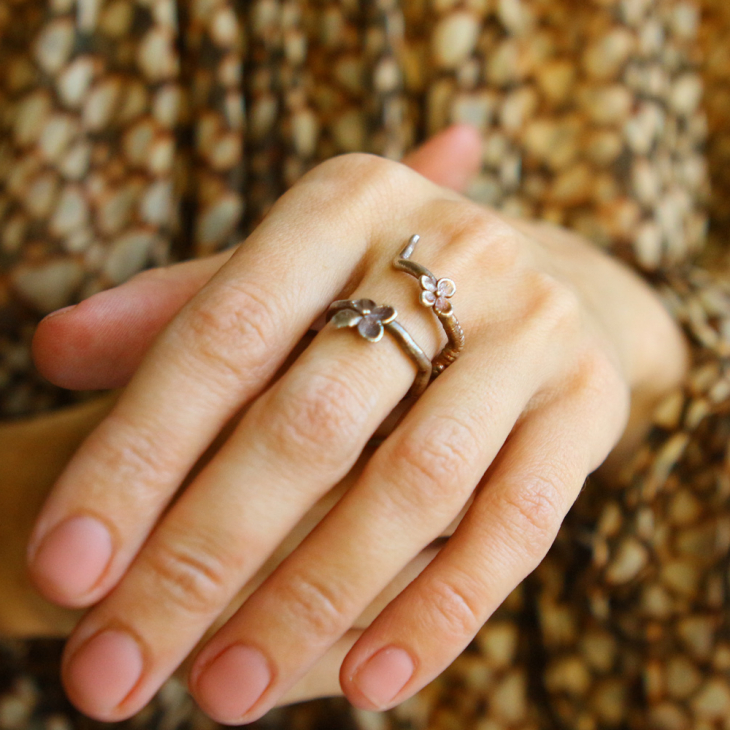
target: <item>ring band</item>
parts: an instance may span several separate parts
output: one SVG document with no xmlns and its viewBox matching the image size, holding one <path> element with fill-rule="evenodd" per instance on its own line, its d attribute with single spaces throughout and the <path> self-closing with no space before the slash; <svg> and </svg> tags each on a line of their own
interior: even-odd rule
<svg viewBox="0 0 730 730">
<path fill-rule="evenodd" d="M 425 266 L 409 260 L 421 236 L 413 234 L 404 250 L 393 261 L 394 267 L 409 274 L 418 280 L 421 286 L 420 302 L 424 306 L 431 307 L 439 320 L 447 336 L 447 344 L 432 361 L 396 319 L 397 313 L 393 307 L 377 304 L 370 299 L 348 300 L 337 300 L 330 305 L 327 311 L 327 322 L 331 321 L 337 328 L 356 328 L 361 337 L 370 342 L 378 342 L 387 330 L 416 365 L 418 373 L 408 393 L 408 397 L 417 397 L 423 393 L 430 381 L 441 373 L 458 358 L 464 346 L 465 339 L 464 334 L 449 300 L 457 290 L 454 282 L 448 278 L 437 279 Z"/>
<path fill-rule="evenodd" d="M 337 300 L 330 305 L 327 312 L 327 321 L 331 321 L 337 328 L 356 327 L 360 336 L 370 342 L 376 342 L 382 339 L 384 332 L 388 331 L 404 351 L 416 364 L 418 372 L 407 396 L 414 397 L 421 395 L 428 385 L 432 375 L 432 364 L 427 355 L 400 324 L 396 321 L 397 313 L 395 309 L 389 306 L 379 306 L 371 300 L 361 299 L 359 300 Z"/>
<path fill-rule="evenodd" d="M 456 291 L 456 286 L 452 280 L 447 278 L 437 279 L 427 268 L 409 259 L 421 237 L 417 234 L 413 234 L 409 240 L 408 244 L 393 262 L 394 267 L 409 274 L 419 280 L 422 289 L 420 297 L 421 304 L 432 308 L 442 325 L 448 340 L 447 344 L 434 359 L 432 365 L 434 378 L 438 375 L 457 359 L 463 349 L 465 341 L 464 333 L 453 311 L 452 304 L 448 301 Z"/>
</svg>

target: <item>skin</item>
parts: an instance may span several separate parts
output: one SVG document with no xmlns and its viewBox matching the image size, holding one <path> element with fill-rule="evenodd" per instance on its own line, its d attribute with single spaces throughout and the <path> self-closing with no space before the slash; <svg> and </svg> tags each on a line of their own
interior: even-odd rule
<svg viewBox="0 0 730 730">
<path fill-rule="evenodd" d="M 100 422 L 111 409 L 119 394 L 115 393 L 76 407 L 0 426 L 0 513 L 7 517 L 0 525 L 0 597 L 0 635 L 19 638 L 68 636 L 83 615 L 83 611 L 63 608 L 46 600 L 33 588 L 25 567 L 25 548 L 31 529 L 44 500 L 63 468 L 82 441 Z M 427 548 L 412 561 L 354 623 L 352 628 L 281 700 L 279 704 L 341 694 L 338 678 L 339 667 L 346 652 L 372 620 L 436 555 L 438 548 Z M 243 587 L 206 634 L 211 635 L 223 623 L 224 617 L 234 612 L 255 589 L 296 547 L 355 481 L 372 450 L 368 449 L 354 469 L 327 495 L 317 503 L 280 545 L 255 578 Z M 183 680 L 190 664 L 187 659 L 175 674 Z M 43 452 L 44 459 L 28 459 L 26 455 Z"/>
<path fill-rule="evenodd" d="M 76 449 L 110 411 L 120 392 L 116 392 L 78 406 L 0 424 L 0 514 L 12 517 L 0 523 L 0 635 L 16 637 L 68 637 L 82 616 L 84 611 L 64 608 L 43 598 L 33 587 L 25 564 L 25 550 L 33 524 L 49 491 Z M 156 336 L 183 304 L 206 282 L 202 267 L 183 264 L 170 269 L 147 272 L 117 291 L 121 298 L 96 297 L 76 309 L 73 317 L 46 320 L 39 329 L 35 344 L 36 355 L 48 377 L 62 386 L 86 390 L 120 388 L 128 382 Z M 342 693 L 337 674 L 343 658 L 365 627 L 436 556 L 437 547 L 424 549 L 365 610 L 350 629 L 278 703 L 283 704 Z M 478 167 L 480 139 L 470 127 L 455 126 L 432 138 L 403 161 L 434 182 L 462 191 Z M 211 635 L 302 540 L 354 482 L 373 450 L 366 449 L 360 461 L 347 476 L 315 505 L 285 539 L 255 577 L 242 588 L 205 635 Z M 211 258 L 208 278 L 230 257 L 229 253 Z M 225 439 L 224 432 L 195 467 L 199 469 Z M 184 679 L 189 667 L 189 656 L 175 674 Z M 28 459 L 28 454 L 41 454 L 43 459 Z M 297 348 L 289 359 L 293 362 L 301 348 Z"/>
<path fill-rule="evenodd" d="M 353 705 L 384 710 L 410 697 L 454 659 L 509 592 L 540 562 L 588 474 L 600 467 L 611 477 L 646 429 L 653 404 L 681 381 L 687 367 L 687 344 L 653 293 L 635 274 L 580 239 L 552 227 L 508 220 L 403 165 L 364 155 L 347 155 L 321 164 L 284 195 L 256 231 L 234 254 L 143 276 L 42 323 L 35 351 L 40 369 L 55 382 L 80 388 L 89 383 L 127 385 L 118 402 L 81 447 L 56 484 L 35 525 L 29 551 L 31 577 L 46 598 L 68 607 L 93 607 L 78 624 L 67 645 L 62 672 L 69 696 L 82 711 L 101 720 L 118 721 L 136 712 L 192 651 L 188 683 L 201 708 L 218 721 L 235 724 L 251 722 L 288 697 L 320 662 L 339 669 L 339 685 Z M 271 386 L 272 379 L 302 336 L 333 299 L 366 297 L 393 304 L 416 341 L 433 357 L 443 344 L 438 322 L 417 304 L 417 283 L 389 267 L 393 256 L 414 231 L 423 237 L 414 259 L 460 286 L 453 303 L 468 338 L 464 355 L 427 389 L 376 452 L 367 458 L 329 512 L 317 516 L 311 533 L 257 582 L 286 537 L 352 468 L 371 435 L 410 387 L 414 367 L 387 335 L 377 346 L 327 326 Z M 132 325 L 113 367 L 115 321 Z M 85 376 L 79 377 L 63 342 L 82 347 Z M 237 610 L 226 609 L 247 583 L 256 587 Z M 454 531 L 439 554 L 424 552 L 436 537 Z M 417 577 L 387 593 L 399 574 L 409 569 Z M 228 424 L 212 453 L 199 461 Z M 367 630 L 353 633 L 365 614 Z"/>
</svg>

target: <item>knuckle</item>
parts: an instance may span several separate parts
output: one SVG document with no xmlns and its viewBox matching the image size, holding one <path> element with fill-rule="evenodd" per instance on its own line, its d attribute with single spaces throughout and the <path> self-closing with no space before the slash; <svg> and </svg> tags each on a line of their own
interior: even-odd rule
<svg viewBox="0 0 730 730">
<path fill-rule="evenodd" d="M 470 202 L 454 202 L 450 201 L 446 204 L 462 209 L 457 211 L 453 235 L 450 240 L 449 248 L 453 250 L 454 259 L 474 261 L 496 276 L 502 276 L 518 267 L 526 252 L 524 237 L 515 228 L 493 211 Z"/>
<path fill-rule="evenodd" d="M 356 457 L 359 452 L 363 435 L 363 420 L 371 411 L 370 400 L 355 383 L 331 372 L 309 375 L 306 380 L 279 392 L 268 410 L 269 425 L 266 431 L 275 442 L 273 446 L 278 453 L 287 455 L 299 470 L 303 465 L 309 465 L 321 472 L 323 468 L 340 468 L 343 462 Z"/>
<path fill-rule="evenodd" d="M 513 538 L 513 542 L 522 551 L 526 551 L 536 564 L 543 558 L 554 541 L 565 514 L 563 504 L 565 500 L 562 487 L 556 475 L 543 473 L 522 479 L 519 487 L 507 489 L 502 498 L 502 513 L 505 517 L 505 523 Z"/>
<path fill-rule="evenodd" d="M 387 204 L 391 208 L 394 194 L 398 194 L 401 199 L 405 181 L 412 183 L 416 175 L 409 168 L 399 163 L 373 154 L 361 152 L 352 152 L 329 158 L 318 165 L 302 177 L 292 190 L 309 193 L 312 186 L 316 186 L 317 200 L 318 206 L 335 206 L 340 216 L 343 205 L 343 191 L 346 191 L 347 203 L 351 211 L 370 209 L 374 206 Z"/>
<path fill-rule="evenodd" d="M 531 319 L 538 322 L 544 330 L 552 335 L 558 330 L 576 331 L 582 320 L 582 308 L 579 296 L 574 290 L 552 275 L 543 271 L 534 271 L 529 278 L 528 286 L 533 295 L 529 298 Z"/>
<path fill-rule="evenodd" d="M 579 358 L 572 377 L 572 390 L 581 393 L 594 394 L 609 394 L 613 397 L 619 392 L 623 391 L 626 396 L 630 398 L 630 388 L 620 372 L 615 361 L 611 358 L 607 352 L 597 347 L 589 347 Z"/>
<path fill-rule="evenodd" d="M 411 510 L 415 507 L 419 510 L 432 512 L 440 506 L 450 512 L 455 500 L 462 500 L 472 489 L 470 474 L 472 465 L 479 452 L 478 442 L 470 425 L 452 417 L 432 418 L 428 425 L 405 437 L 394 447 L 396 458 L 401 461 L 405 474 L 399 481 L 408 487 L 404 490 L 399 490 L 408 503 L 407 507 Z"/>
<path fill-rule="evenodd" d="M 399 168 L 404 166 L 377 155 L 363 152 L 353 152 L 336 156 L 321 163 L 315 170 L 321 175 L 336 182 L 341 185 L 343 178 L 356 182 L 361 186 L 368 187 L 374 184 L 378 184 L 399 172 Z"/>
<path fill-rule="evenodd" d="M 433 610 L 434 629 L 438 631 L 439 635 L 447 637 L 456 642 L 473 637 L 478 631 L 483 623 L 477 597 L 479 591 L 474 587 L 469 587 L 470 579 L 460 574 L 461 579 L 458 586 L 453 577 L 448 581 L 441 579 L 434 579 L 429 586 L 429 597 Z"/>
<path fill-rule="evenodd" d="M 295 626 L 297 631 L 310 638 L 324 638 L 339 634 L 350 627 L 353 617 L 349 615 L 343 598 L 344 593 L 313 577 L 302 574 L 291 576 L 281 583 L 280 593 L 277 597 L 276 604 L 290 616 L 287 625 Z"/>
<path fill-rule="evenodd" d="M 194 545 L 187 541 L 166 539 L 147 551 L 144 564 L 151 576 L 158 600 L 164 605 L 194 616 L 205 616 L 219 611 L 228 599 L 231 566 L 226 565 L 223 550 L 211 545 L 201 544 L 199 539 Z"/>
<path fill-rule="evenodd" d="M 344 175 L 356 178 L 361 178 L 363 174 L 368 175 L 376 174 L 380 171 L 390 166 L 389 161 L 379 156 L 364 152 L 351 152 L 332 157 L 324 161 L 313 169 L 312 173 L 339 179 Z"/>
<path fill-rule="evenodd" d="M 158 422 L 143 422 L 126 418 L 117 407 L 98 428 L 92 438 L 103 440 L 104 465 L 115 475 L 115 481 L 128 483 L 136 498 L 140 496 L 143 486 L 145 494 L 149 492 L 149 486 L 157 482 L 166 483 L 170 475 L 176 475 L 179 469 L 179 455 L 178 441 L 168 433 L 163 433 Z"/>
<path fill-rule="evenodd" d="M 208 367 L 212 365 L 216 371 L 239 380 L 244 373 L 254 372 L 265 364 L 270 356 L 270 345 L 275 328 L 274 316 L 264 295 L 248 282 L 244 287 L 231 282 L 216 286 L 202 302 L 191 308 L 181 325 L 185 327 L 185 334 L 195 345 L 188 350 Z"/>
<path fill-rule="evenodd" d="M 631 388 L 619 365 L 605 350 L 597 347 L 590 347 L 578 356 L 576 365 L 567 375 L 567 386 L 563 388 L 564 395 L 575 402 L 576 406 L 584 413 L 600 413 L 602 433 L 612 432 L 614 439 L 607 448 L 612 448 L 626 428 L 631 410 Z M 604 435 L 593 443 L 603 442 Z M 601 452 L 604 459 L 606 453 Z"/>
</svg>

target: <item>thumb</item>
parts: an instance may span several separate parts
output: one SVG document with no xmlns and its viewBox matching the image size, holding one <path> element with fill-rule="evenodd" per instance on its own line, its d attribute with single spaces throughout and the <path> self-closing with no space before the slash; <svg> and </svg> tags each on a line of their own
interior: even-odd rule
<svg viewBox="0 0 730 730">
<path fill-rule="evenodd" d="M 428 140 L 404 158 L 402 162 L 438 185 L 449 188 L 457 192 L 464 192 L 468 184 L 480 169 L 482 154 L 482 139 L 480 131 L 476 127 L 466 124 L 454 124 Z"/>
</svg>

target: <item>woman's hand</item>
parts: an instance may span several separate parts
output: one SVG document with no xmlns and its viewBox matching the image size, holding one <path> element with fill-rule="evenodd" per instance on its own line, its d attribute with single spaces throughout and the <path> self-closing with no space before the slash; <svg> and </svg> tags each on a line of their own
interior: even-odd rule
<svg viewBox="0 0 730 730">
<path fill-rule="evenodd" d="M 0 424 L 0 513 L 6 517 L 0 524 L 0 635 L 23 638 L 44 636 L 67 637 L 75 627 L 84 612 L 60 607 L 43 599 L 30 585 L 25 564 L 25 549 L 33 524 L 52 486 L 80 444 L 110 411 L 118 392 L 76 406 Z M 52 380 L 81 389 L 110 388 L 127 383 L 150 344 L 182 304 L 181 294 L 191 298 L 210 276 L 202 278 L 203 268 L 198 261 L 195 266 L 183 265 L 145 273 L 126 286 L 92 299 L 75 309 L 73 317 L 50 318 L 41 326 L 35 348 Z M 338 675 L 342 658 L 367 625 L 436 555 L 437 547 L 430 547 L 421 552 L 367 608 L 343 638 L 332 647 L 282 699 L 281 703 L 341 694 Z M 403 162 L 435 182 L 457 190 L 463 189 L 478 167 L 481 140 L 473 128 L 457 126 L 440 133 L 410 154 Z M 367 448 L 357 465 L 304 516 L 254 578 L 242 588 L 207 633 L 212 634 L 303 539 L 355 481 L 371 452 Z M 206 261 L 215 271 L 230 257 L 230 252 Z M 226 437 L 223 432 L 201 460 L 209 459 Z M 184 677 L 190 656 L 175 673 Z"/>
<path fill-rule="evenodd" d="M 81 709 L 104 720 L 120 720 L 139 709 L 215 621 L 242 585 L 251 580 L 302 516 L 351 468 L 373 432 L 406 392 L 414 376 L 412 364 L 389 337 L 374 346 L 328 326 L 273 387 L 266 386 L 295 344 L 334 298 L 369 298 L 395 305 L 404 324 L 431 357 L 443 346 L 441 329 L 419 305 L 414 280 L 393 270 L 390 261 L 414 231 L 423 236 L 416 258 L 437 274 L 453 276 L 460 288 L 454 304 L 468 338 L 464 355 L 433 383 L 367 464 L 361 476 L 300 546 L 269 577 L 201 650 L 193 664 L 188 683 L 203 709 L 223 722 L 247 722 L 264 714 L 350 627 L 390 580 L 469 506 L 453 537 L 431 564 L 382 611 L 346 655 L 339 677 L 351 702 L 370 709 L 394 706 L 432 679 L 459 653 L 505 596 L 541 560 L 586 476 L 604 460 L 625 429 L 632 389 L 649 402 L 681 379 L 687 361 L 682 339 L 667 315 L 640 279 L 579 240 L 550 229 L 511 223 L 393 162 L 352 154 L 322 164 L 284 195 L 258 229 L 157 338 L 113 412 L 89 438 L 59 481 L 37 524 L 31 547 L 31 570 L 44 593 L 65 605 L 86 606 L 103 599 L 83 620 L 68 644 L 63 673 L 70 696 Z M 192 466 L 235 413 L 250 402 L 249 410 L 218 452 L 176 497 Z"/>
</svg>

